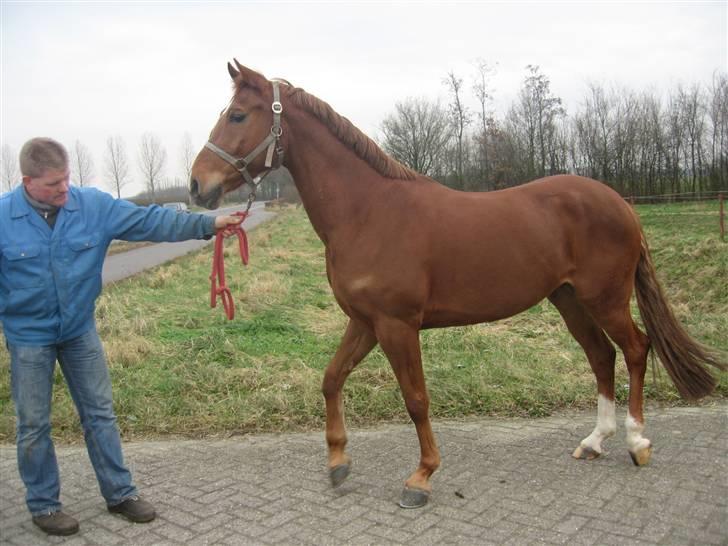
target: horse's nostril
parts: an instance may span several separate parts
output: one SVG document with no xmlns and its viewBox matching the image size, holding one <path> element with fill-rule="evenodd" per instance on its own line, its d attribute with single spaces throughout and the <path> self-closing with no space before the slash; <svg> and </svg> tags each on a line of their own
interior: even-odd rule
<svg viewBox="0 0 728 546">
<path fill-rule="evenodd" d="M 190 184 L 190 194 L 193 196 L 197 196 L 199 193 L 199 185 L 196 179 L 192 177 Z"/>
</svg>

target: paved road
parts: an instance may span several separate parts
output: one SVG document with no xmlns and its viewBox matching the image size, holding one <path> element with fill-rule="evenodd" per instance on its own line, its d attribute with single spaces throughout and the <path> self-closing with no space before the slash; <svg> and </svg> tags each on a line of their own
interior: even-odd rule
<svg viewBox="0 0 728 546">
<path fill-rule="evenodd" d="M 123 279 L 175 258 L 194 251 L 212 243 L 214 239 L 208 240 L 195 240 L 171 243 L 162 243 L 146 246 L 110 256 L 106 258 L 102 272 L 102 282 L 105 284 Z M 245 220 L 244 228 L 248 231 L 273 217 L 274 213 L 264 210 L 264 202 L 256 202 L 251 209 L 252 215 Z M 214 215 L 228 214 L 240 210 L 244 210 L 244 205 L 229 207 L 206 212 L 203 214 Z"/>
<path fill-rule="evenodd" d="M 144 495 L 156 504 L 160 517 L 149 525 L 132 524 L 106 511 L 83 446 L 58 448 L 65 509 L 81 521 L 81 533 L 68 539 L 46 537 L 34 528 L 25 509 L 12 446 L 0 446 L 0 543 L 13 545 L 38 544 L 108 545 L 115 544 L 165 545 L 240 544 L 499 544 L 595 544 L 728 545 L 728 404 L 723 403 L 697 408 L 650 409 L 647 434 L 656 447 L 650 466 L 634 468 L 625 449 L 623 428 L 607 444 L 608 453 L 594 462 L 572 460 L 570 450 L 592 430 L 595 412 L 582 412 L 541 419 L 486 419 L 434 422 L 434 428 L 443 456 L 443 466 L 433 479 L 435 489 L 428 506 L 418 510 L 402 510 L 396 504 L 404 478 L 416 463 L 418 451 L 414 428 L 405 424 L 350 432 L 350 452 L 355 461 L 349 480 L 337 490 L 329 488 L 326 470 L 323 433 L 269 434 L 218 439 L 129 443 L 125 447 L 126 458 Z"/>
</svg>

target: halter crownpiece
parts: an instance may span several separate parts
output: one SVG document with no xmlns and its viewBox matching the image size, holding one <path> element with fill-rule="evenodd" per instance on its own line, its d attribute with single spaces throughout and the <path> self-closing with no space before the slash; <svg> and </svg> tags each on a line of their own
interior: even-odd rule
<svg viewBox="0 0 728 546">
<path fill-rule="evenodd" d="M 242 177 L 253 189 L 253 196 L 260 182 L 273 170 L 277 169 L 281 166 L 283 157 L 283 150 L 280 144 L 280 138 L 283 133 L 281 122 L 281 116 L 283 109 L 280 99 L 279 81 L 272 81 L 273 93 L 273 100 L 271 107 L 273 114 L 273 124 L 268 135 L 254 150 L 244 157 L 236 158 L 210 141 L 206 142 L 205 147 L 230 164 L 239 172 Z M 247 169 L 248 165 L 260 155 L 266 149 L 265 169 L 255 177 L 251 176 Z M 276 163 L 273 167 L 273 154 L 275 150 L 276 156 Z"/>
</svg>

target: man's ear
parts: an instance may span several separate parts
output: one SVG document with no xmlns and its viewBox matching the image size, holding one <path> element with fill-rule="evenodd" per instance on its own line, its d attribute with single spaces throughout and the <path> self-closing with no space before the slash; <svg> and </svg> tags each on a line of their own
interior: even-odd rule
<svg viewBox="0 0 728 546">
<path fill-rule="evenodd" d="M 22 176 L 22 181 L 23 185 L 26 185 L 31 181 L 32 177 L 28 176 Z"/>
</svg>

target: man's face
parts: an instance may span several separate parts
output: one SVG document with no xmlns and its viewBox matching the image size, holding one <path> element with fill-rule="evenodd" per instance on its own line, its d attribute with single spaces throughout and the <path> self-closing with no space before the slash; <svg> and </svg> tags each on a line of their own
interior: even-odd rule
<svg viewBox="0 0 728 546">
<path fill-rule="evenodd" d="M 67 168 L 61 170 L 49 169 L 44 170 L 43 175 L 39 177 L 35 177 L 23 176 L 23 182 L 26 190 L 33 199 L 42 203 L 60 207 L 64 205 L 67 201 L 70 182 L 70 170 Z"/>
</svg>

